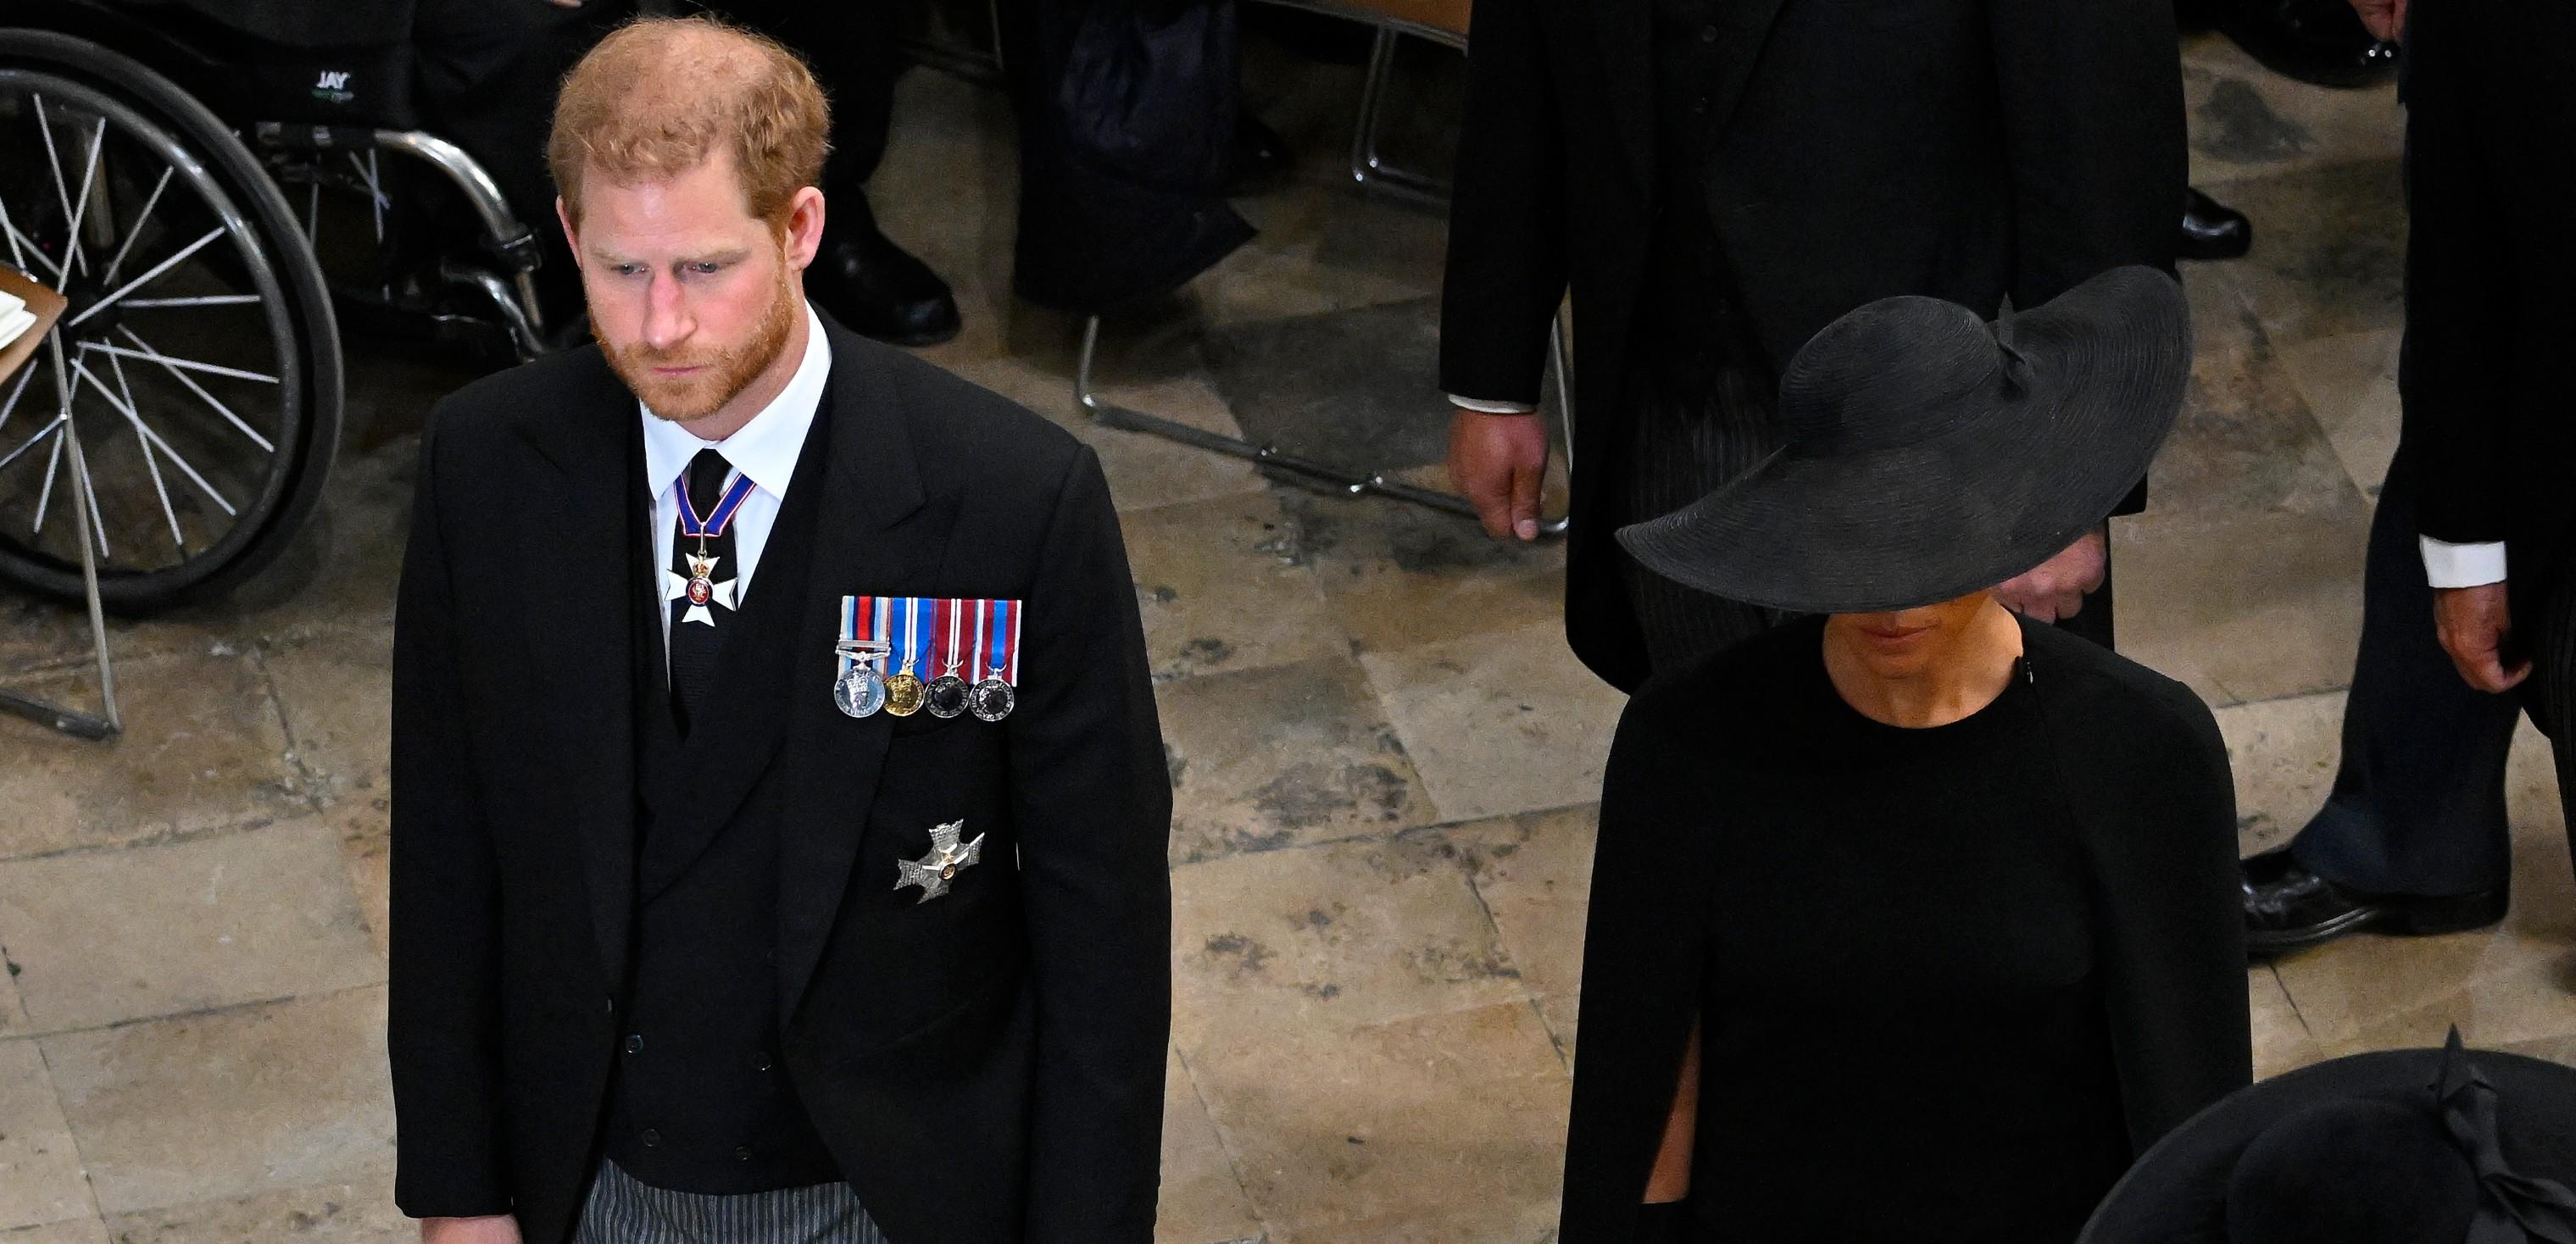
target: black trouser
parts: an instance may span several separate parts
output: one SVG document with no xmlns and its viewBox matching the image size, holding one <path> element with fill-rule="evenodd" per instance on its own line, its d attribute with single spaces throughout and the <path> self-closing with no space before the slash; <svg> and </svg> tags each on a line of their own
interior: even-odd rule
<svg viewBox="0 0 2576 1244">
<path fill-rule="evenodd" d="M 2430 589 L 2420 551 L 2415 505 L 2423 484 L 2418 456 L 2402 440 L 2379 498 L 2366 553 L 2363 629 L 2343 722 L 2341 763 L 2327 802 L 2291 844 L 2299 865 L 2339 885 L 2370 894 L 2455 896 L 2503 887 L 2511 873 L 2503 774 L 2520 707 L 2514 696 L 2481 693 L 2464 682 L 2437 640 Z"/>
<path fill-rule="evenodd" d="M 700 7 L 763 32 L 804 57 L 828 96 L 832 111 L 831 149 L 821 187 L 828 196 L 857 196 L 882 160 L 889 136 L 893 85 L 901 66 L 895 47 L 896 0 L 854 0 L 831 4 L 816 0 L 720 0 Z"/>
</svg>

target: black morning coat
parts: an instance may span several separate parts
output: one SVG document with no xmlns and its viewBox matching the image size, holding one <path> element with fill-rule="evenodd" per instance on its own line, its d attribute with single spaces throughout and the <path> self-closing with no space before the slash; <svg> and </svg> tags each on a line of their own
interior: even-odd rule
<svg viewBox="0 0 2576 1244">
<path fill-rule="evenodd" d="M 777 940 L 782 1065 L 842 1172 L 887 1235 L 906 1244 L 1149 1241 L 1155 1216 L 1169 995 L 1168 782 L 1131 580 L 1105 482 L 1093 451 L 1029 412 L 898 351 L 833 328 L 828 459 L 793 650 L 768 655 L 769 675 L 729 689 L 701 730 L 726 731 L 693 815 L 721 820 L 770 766 L 784 767 Z M 530 1244 L 567 1240 L 593 1167 L 624 1000 L 637 844 L 629 541 L 645 539 L 650 510 L 625 467 L 641 435 L 637 404 L 592 346 L 482 380 L 438 404 L 428 423 L 398 604 L 394 663 L 390 1050 L 399 1129 L 398 1204 L 414 1217 L 515 1213 Z M 1006 721 L 843 716 L 829 695 L 842 594 L 1016 599 L 1026 603 L 1017 705 Z M 928 827 L 961 818 L 984 837 L 982 860 L 936 901 L 896 889 L 897 859 L 922 855 Z"/>
<path fill-rule="evenodd" d="M 2576 236 L 2568 209 L 2576 190 L 2576 7 L 2483 0 L 2410 8 L 2405 41 L 2409 234 L 2406 268 L 2405 342 L 2400 374 L 2404 436 L 2426 463 L 2418 517 L 2422 534 L 2453 543 L 2506 542 L 2513 616 L 2535 631 L 2555 583 L 2568 572 L 2567 536 L 2576 526 L 2576 395 L 2565 363 L 2576 326 Z"/>
<path fill-rule="evenodd" d="M 2033 307 L 2108 267 L 2141 263 L 2172 270 L 2185 177 L 2184 116 L 2170 0 L 1729 0 L 1713 7 L 1714 41 L 1725 53 L 1705 122 L 1653 115 L 1652 0 L 1477 0 L 1451 221 L 1441 336 L 1441 389 L 1463 397 L 1536 402 L 1550 324 L 1570 286 L 1575 312 L 1576 403 L 1567 625 L 1574 652 L 1607 682 L 1632 691 L 1648 671 L 1641 635 L 1618 582 L 1611 524 L 1581 521 L 1618 490 L 1603 474 L 1625 458 L 1631 417 L 1620 396 L 1657 203 L 1654 126 L 1668 122 L 1715 126 L 1704 183 L 1712 221 L 1754 329 L 1775 369 L 1824 324 L 1869 300 L 1901 294 L 1935 295 L 1992 314 L 2005 298 Z"/>
</svg>

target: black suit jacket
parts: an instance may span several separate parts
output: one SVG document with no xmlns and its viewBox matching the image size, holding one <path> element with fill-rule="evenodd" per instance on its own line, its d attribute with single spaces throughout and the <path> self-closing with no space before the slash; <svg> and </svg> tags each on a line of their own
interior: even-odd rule
<svg viewBox="0 0 2576 1244">
<path fill-rule="evenodd" d="M 2005 297 L 2030 307 L 2109 267 L 2140 262 L 2171 270 L 2184 184 L 2184 124 L 2170 0 L 1734 0 L 1716 7 L 1725 62 L 1711 90 L 1715 138 L 1703 188 L 1755 333 L 1776 369 L 1825 323 L 1870 300 L 1903 293 L 1942 297 L 1991 313 Z M 1567 628 L 1576 653 L 1611 683 L 1631 689 L 1646 673 L 1642 645 L 1611 569 L 1618 552 L 1607 524 L 1584 522 L 1629 441 L 1621 385 L 1651 237 L 1657 178 L 1697 173 L 1655 167 L 1655 126 L 1694 121 L 1654 116 L 1649 0 L 1478 0 L 1472 37 L 1443 305 L 1441 387 L 1458 396 L 1536 402 L 1550 322 L 1570 286 L 1576 312 L 1576 428 Z"/>
<path fill-rule="evenodd" d="M 891 1238 L 909 1243 L 1148 1240 L 1154 1221 L 1168 1012 L 1168 782 L 1130 577 L 1103 476 L 1091 451 L 1025 410 L 901 353 L 833 328 L 829 451 L 794 646 L 736 694 L 726 756 L 673 821 L 720 822 L 770 769 L 783 781 L 777 987 L 784 1067 L 845 1176 Z M 429 420 L 398 607 L 394 677 L 391 1058 L 399 1127 L 398 1203 L 415 1217 L 515 1212 L 531 1242 L 567 1239 L 593 1166 L 630 945 L 637 845 L 629 541 L 643 538 L 647 499 L 630 491 L 625 462 L 640 432 L 635 400 L 590 347 L 480 381 L 441 403 Z M 1018 708 L 1005 722 L 842 716 L 828 694 L 841 594 L 1001 597 L 1026 602 Z M 962 817 L 984 839 L 983 863 L 938 901 L 895 890 L 896 858 L 919 856 L 929 826 Z"/>
<path fill-rule="evenodd" d="M 2560 575 L 2567 533 L 2576 522 L 2576 406 L 2563 360 L 2576 333 L 2576 234 L 2570 231 L 2567 206 L 2576 195 L 2576 8 L 2479 0 L 2448 0 L 2411 9 L 2405 37 L 2409 227 L 2402 389 L 2404 435 L 2426 466 L 2418 520 L 2422 534 L 2454 543 L 2506 542 L 2514 616 L 2536 624 Z"/>
</svg>

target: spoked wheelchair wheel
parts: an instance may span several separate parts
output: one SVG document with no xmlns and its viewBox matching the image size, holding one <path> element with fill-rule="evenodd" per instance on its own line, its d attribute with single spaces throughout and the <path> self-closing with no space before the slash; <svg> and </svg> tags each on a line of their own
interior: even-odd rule
<svg viewBox="0 0 2576 1244">
<path fill-rule="evenodd" d="M 343 393 L 341 350 L 320 270 L 290 208 L 257 159 L 213 113 L 161 75 L 128 58 L 63 34 L 0 28 L 0 258 L 70 298 L 50 340 L 0 390 L 0 579 L 63 598 L 83 592 L 66 443 L 76 438 L 88 465 L 102 597 L 129 614 L 217 594 L 255 573 L 287 547 L 317 504 L 339 441 Z"/>
</svg>

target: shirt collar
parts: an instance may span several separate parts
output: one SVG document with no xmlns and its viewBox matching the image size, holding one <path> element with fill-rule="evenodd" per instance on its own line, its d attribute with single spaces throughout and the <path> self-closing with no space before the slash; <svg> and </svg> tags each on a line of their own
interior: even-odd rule
<svg viewBox="0 0 2576 1244">
<path fill-rule="evenodd" d="M 643 425 L 649 495 L 658 499 L 679 479 L 696 453 L 710 447 L 718 449 L 735 468 L 750 477 L 758 487 L 782 502 L 829 377 L 833 355 L 823 324 L 812 308 L 800 302 L 810 329 L 804 354 L 788 384 L 777 397 L 741 428 L 720 442 L 705 442 L 679 424 L 654 415 L 639 399 L 638 409 Z"/>
</svg>

